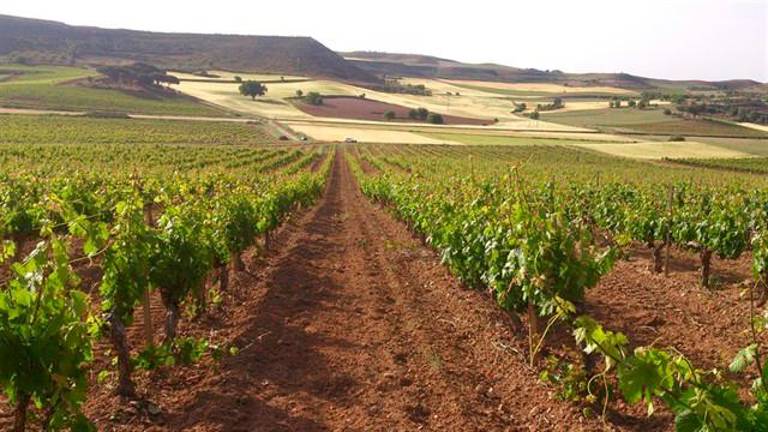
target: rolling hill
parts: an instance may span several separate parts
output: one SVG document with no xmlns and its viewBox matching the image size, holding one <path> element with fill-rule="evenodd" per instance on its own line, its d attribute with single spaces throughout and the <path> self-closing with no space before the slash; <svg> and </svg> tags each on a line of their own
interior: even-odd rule
<svg viewBox="0 0 768 432">
<path fill-rule="evenodd" d="M 0 59 L 29 63 L 68 64 L 117 64 L 136 61 L 146 62 L 162 67 L 189 70 L 213 68 L 334 78 L 347 81 L 376 82 L 376 76 L 355 66 L 314 39 L 306 37 L 253 36 L 164 33 L 72 26 L 57 22 L 0 15 Z"/>
<path fill-rule="evenodd" d="M 424 55 L 375 52 L 366 51 L 338 53 L 357 67 L 377 75 L 396 75 L 432 78 L 489 81 L 510 82 L 543 82 L 567 84 L 577 86 L 588 86 L 593 85 L 617 87 L 636 90 L 667 88 L 692 88 L 718 90 L 735 90 L 765 88 L 764 84 L 751 80 L 735 80 L 712 82 L 695 80 L 683 81 L 665 80 L 635 76 L 627 73 L 567 73 L 557 70 L 547 71 L 530 68 L 519 68 L 489 63 L 473 64 Z"/>
</svg>

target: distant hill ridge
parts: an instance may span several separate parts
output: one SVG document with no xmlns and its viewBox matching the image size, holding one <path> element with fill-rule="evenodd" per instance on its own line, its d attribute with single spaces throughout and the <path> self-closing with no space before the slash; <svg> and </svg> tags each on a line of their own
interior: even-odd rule
<svg viewBox="0 0 768 432">
<path fill-rule="evenodd" d="M 234 71 L 264 72 L 325 78 L 362 83 L 377 83 L 385 75 L 399 75 L 434 78 L 516 82 L 547 82 L 589 86 L 613 86 L 638 90 L 671 87 L 701 87 L 714 89 L 735 90 L 758 87 L 768 91 L 768 86 L 751 80 L 735 80 L 714 82 L 700 81 L 674 81 L 640 77 L 624 73 L 595 73 L 577 74 L 491 64 L 470 64 L 426 55 L 388 53 L 364 51 L 335 53 L 311 37 L 294 37 L 180 33 L 164 33 L 67 25 L 59 22 L 0 15 L 0 61 L 23 60 L 28 63 L 101 65 L 142 62 L 169 69 L 194 70 L 224 69 Z"/>
<path fill-rule="evenodd" d="M 442 58 L 417 54 L 407 54 L 366 51 L 355 51 L 338 53 L 356 66 L 376 75 L 404 75 L 431 78 L 478 80 L 506 82 L 541 82 L 564 83 L 575 85 L 589 85 L 612 86 L 638 90 L 668 87 L 694 87 L 698 86 L 734 90 L 765 85 L 753 80 L 733 80 L 712 82 L 697 80 L 676 81 L 641 77 L 625 73 L 566 73 L 558 70 L 546 71 L 529 68 L 519 68 L 489 63 L 479 64 L 470 64 Z"/>
<path fill-rule="evenodd" d="M 215 35 L 179 33 L 163 33 L 91 27 L 72 26 L 57 22 L 0 15 L 0 57 L 21 59 L 33 63 L 72 64 L 117 64 L 135 61 L 140 61 L 167 68 L 196 69 L 224 69 L 325 77 L 350 81 L 371 82 L 379 81 L 376 76 L 360 69 L 312 38 L 306 37 Z"/>
</svg>

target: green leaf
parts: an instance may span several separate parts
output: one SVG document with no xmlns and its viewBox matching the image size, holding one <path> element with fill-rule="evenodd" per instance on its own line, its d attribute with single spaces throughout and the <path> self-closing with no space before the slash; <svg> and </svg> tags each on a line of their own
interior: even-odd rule
<svg viewBox="0 0 768 432">
<path fill-rule="evenodd" d="M 734 358 L 729 367 L 730 371 L 736 373 L 741 372 L 747 367 L 755 361 L 755 359 L 757 348 L 757 344 L 753 343 L 739 351 Z"/>
</svg>

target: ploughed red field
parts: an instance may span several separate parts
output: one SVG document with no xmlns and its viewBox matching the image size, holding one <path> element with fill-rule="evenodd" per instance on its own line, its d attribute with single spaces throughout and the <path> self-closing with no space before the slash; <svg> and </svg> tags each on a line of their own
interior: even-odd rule
<svg viewBox="0 0 768 432">
<path fill-rule="evenodd" d="M 329 117 L 362 120 L 373 120 L 384 121 L 384 114 L 388 111 L 392 111 L 396 114 L 394 121 L 403 121 L 424 123 L 422 121 L 410 119 L 408 115 L 411 108 L 403 106 L 365 98 L 341 96 L 337 97 L 331 97 L 325 96 L 322 105 L 314 105 L 297 101 L 296 106 L 305 113 L 319 117 Z M 488 119 L 479 119 L 448 115 L 443 115 L 444 124 L 457 125 L 488 125 L 494 122 Z"/>
</svg>

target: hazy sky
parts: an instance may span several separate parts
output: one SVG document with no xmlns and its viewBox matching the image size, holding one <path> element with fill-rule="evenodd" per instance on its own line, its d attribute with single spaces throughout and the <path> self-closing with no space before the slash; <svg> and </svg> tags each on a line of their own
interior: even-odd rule
<svg viewBox="0 0 768 432">
<path fill-rule="evenodd" d="M 50 19 L 70 24 L 158 31 L 311 36 L 335 50 L 365 50 L 429 54 L 473 63 L 492 62 L 514 66 L 580 72 L 625 72 L 645 76 L 679 79 L 689 78 L 714 79 L 750 78 L 768 82 L 768 0 L 579 0 L 492 1 L 482 0 L 452 2 L 388 0 L 371 2 L 331 0 L 254 1 L 236 0 L 215 1 L 133 0 L 112 7 L 105 1 L 65 0 L 14 0 L 0 3 L 0 14 Z"/>
</svg>

